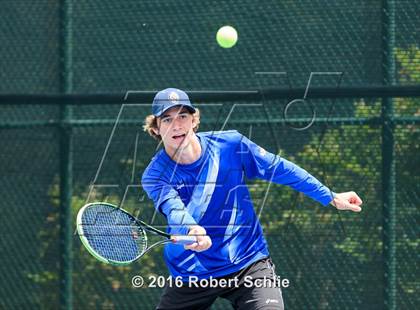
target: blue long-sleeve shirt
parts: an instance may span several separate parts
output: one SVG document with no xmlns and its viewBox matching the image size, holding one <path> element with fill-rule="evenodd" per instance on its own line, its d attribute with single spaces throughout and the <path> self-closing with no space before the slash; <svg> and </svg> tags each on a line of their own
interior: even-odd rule
<svg viewBox="0 0 420 310">
<path fill-rule="evenodd" d="M 197 276 L 199 279 L 224 276 L 238 271 L 256 261 L 269 255 L 266 241 L 263 235 L 261 226 L 254 210 L 248 189 L 245 183 L 246 179 L 260 178 L 269 181 L 290 186 L 294 189 L 303 193 L 325 206 L 332 200 L 333 193 L 316 179 L 303 169 L 281 157 L 268 152 L 236 131 L 230 131 L 197 133 L 202 149 L 200 158 L 192 164 L 178 164 L 171 159 L 164 150 L 160 150 L 154 157 L 142 175 L 142 185 L 158 210 L 165 215 L 168 223 L 168 234 L 187 234 L 190 225 L 202 225 L 212 240 L 212 245 L 208 250 L 201 252 L 186 250 L 181 246 L 173 244 L 166 244 L 164 254 L 166 263 L 172 276 L 181 276 L 186 282 L 189 276 Z"/>
</svg>

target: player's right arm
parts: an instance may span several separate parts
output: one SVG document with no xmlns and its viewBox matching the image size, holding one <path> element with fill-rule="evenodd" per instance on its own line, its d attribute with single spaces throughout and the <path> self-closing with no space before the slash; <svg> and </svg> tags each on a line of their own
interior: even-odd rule
<svg viewBox="0 0 420 310">
<path fill-rule="evenodd" d="M 153 200 L 156 210 L 163 214 L 166 218 L 172 234 L 187 235 L 191 227 L 189 226 L 198 225 L 189 213 L 181 199 L 178 193 L 173 187 L 173 186 L 161 178 L 154 175 L 155 174 L 148 169 L 147 168 L 142 177 L 142 186 L 149 198 Z"/>
<path fill-rule="evenodd" d="M 193 217 L 190 214 L 179 196 L 178 192 L 174 189 L 172 185 L 160 178 L 153 175 L 147 168 L 142 178 L 142 185 L 149 198 L 153 200 L 155 208 L 166 217 L 170 232 L 173 235 L 193 235 L 197 236 L 197 242 L 184 248 L 200 252 L 208 249 L 212 244 L 210 237 L 207 234 L 205 229 L 197 224 Z"/>
</svg>

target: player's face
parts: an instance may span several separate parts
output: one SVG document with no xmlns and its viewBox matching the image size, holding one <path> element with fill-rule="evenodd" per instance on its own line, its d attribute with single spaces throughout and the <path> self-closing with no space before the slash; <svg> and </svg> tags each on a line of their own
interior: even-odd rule
<svg viewBox="0 0 420 310">
<path fill-rule="evenodd" d="M 193 117 L 185 107 L 173 107 L 164 113 L 158 120 L 158 133 L 161 137 L 165 148 L 174 149 L 183 148 L 189 144 L 194 133 L 193 129 L 195 125 L 195 121 Z"/>
</svg>

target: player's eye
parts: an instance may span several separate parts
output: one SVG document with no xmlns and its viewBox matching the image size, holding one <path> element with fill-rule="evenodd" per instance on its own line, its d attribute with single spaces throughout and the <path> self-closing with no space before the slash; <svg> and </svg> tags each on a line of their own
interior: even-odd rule
<svg viewBox="0 0 420 310">
<path fill-rule="evenodd" d="M 165 118 L 161 120 L 163 121 L 161 122 L 165 123 L 169 123 L 170 122 L 170 118 Z"/>
</svg>

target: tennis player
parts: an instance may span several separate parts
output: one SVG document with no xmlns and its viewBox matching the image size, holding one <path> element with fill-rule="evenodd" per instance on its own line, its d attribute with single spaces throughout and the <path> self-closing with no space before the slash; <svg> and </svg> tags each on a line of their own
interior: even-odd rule
<svg viewBox="0 0 420 310">
<path fill-rule="evenodd" d="M 257 178 L 289 186 L 326 206 L 330 204 L 339 210 L 349 210 L 360 213 L 362 201 L 355 192 L 334 193 L 306 171 L 290 161 L 268 152 L 235 130 L 215 132 L 197 132 L 200 121 L 199 111 L 191 103 L 187 94 L 179 89 L 170 88 L 157 92 L 152 105 L 152 114 L 145 119 L 144 129 L 154 138 L 163 143 L 163 148 L 157 152 L 142 175 L 142 186 L 153 201 L 156 209 L 167 218 L 169 234 L 197 235 L 197 242 L 184 247 L 176 244 L 165 245 L 164 253 L 165 261 L 172 277 L 182 277 L 183 287 L 166 286 L 156 309 L 209 309 L 217 297 L 227 298 L 235 309 L 284 309 L 280 286 L 268 285 L 267 279 L 273 283 L 278 279 L 275 270 L 260 223 L 254 209 L 245 180 Z M 252 285 L 258 278 L 265 286 Z M 199 285 L 201 279 L 207 279 L 206 285 Z M 208 286 L 210 278 L 218 285 Z"/>
</svg>

